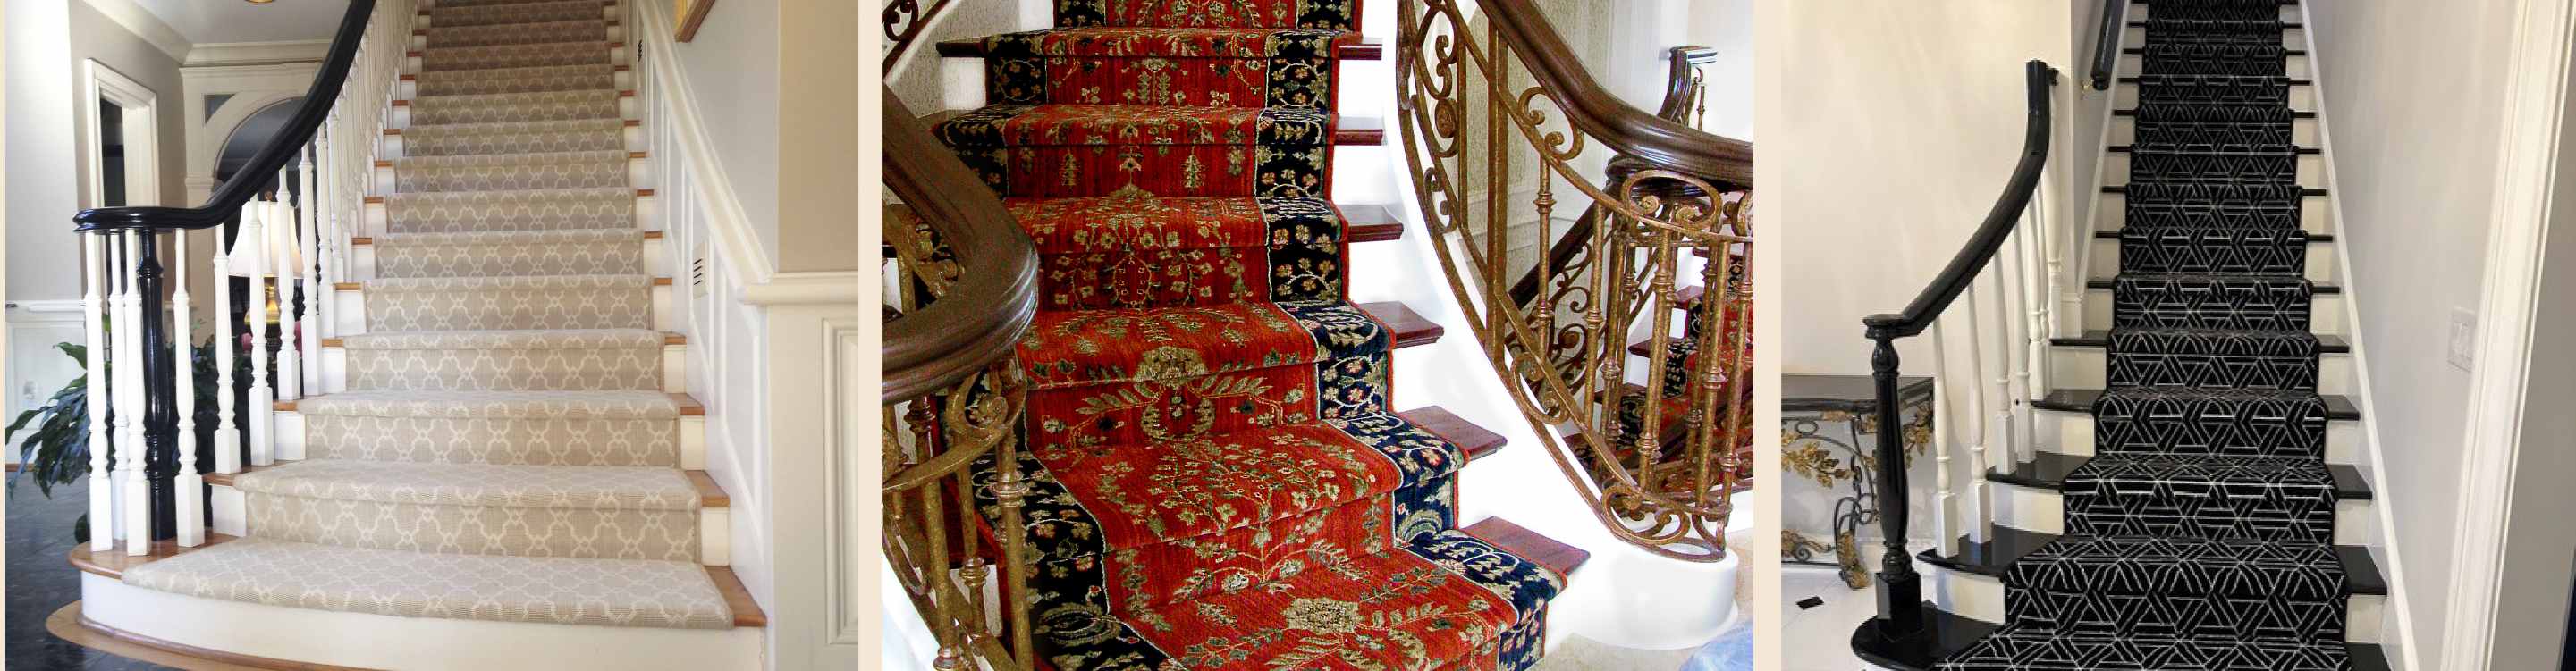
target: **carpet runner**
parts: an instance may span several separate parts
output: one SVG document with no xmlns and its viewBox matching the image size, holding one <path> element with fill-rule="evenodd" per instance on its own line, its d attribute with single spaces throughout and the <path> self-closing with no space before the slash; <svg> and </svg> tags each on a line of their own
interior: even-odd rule
<svg viewBox="0 0 2576 671">
<path fill-rule="evenodd" d="M 2319 340 L 2308 330 L 2315 287 L 2305 279 L 2307 234 L 2303 231 L 2280 4 L 2275 0 L 2155 0 L 2147 27 L 2113 308 L 2106 390 L 2092 406 L 2096 455 L 2066 477 L 2063 492 L 2065 535 L 2014 562 L 2005 572 L 2007 623 L 1994 634 L 1938 663 L 1938 668 L 1963 670 L 2124 669 L 2346 669 L 2347 579 L 2332 547 L 2337 494 L 2325 462 L 2326 403 L 2317 393 Z"/>
<path fill-rule="evenodd" d="M 1033 573 L 1028 589 L 1042 662 L 1055 669 L 1524 669 L 1539 657 L 1545 606 L 1564 578 L 1456 528 L 1455 493 L 1464 451 L 1391 412 L 1391 329 L 1347 301 L 1346 221 L 1330 199 L 1337 45 L 1357 41 L 1355 0 L 1264 0 L 1234 3 L 1174 3 L 1144 0 L 1058 0 L 1054 28 L 985 39 L 989 106 L 941 121 L 933 130 L 1004 199 L 1040 248 L 1040 312 L 1016 353 L 1031 382 L 1018 469 L 1030 478 L 1024 529 L 997 529 L 1001 510 L 986 489 L 977 492 L 990 534 L 1022 534 Z M 999 467 L 991 455 L 973 467 L 979 481 L 990 482 Z"/>
<path fill-rule="evenodd" d="M 131 568 L 121 577 L 127 584 L 198 597 L 383 615 L 605 626 L 728 629 L 737 619 L 702 563 L 701 494 L 680 468 L 679 406 L 663 389 L 665 335 L 653 328 L 653 308 L 611 61 L 612 27 L 599 0 L 556 2 L 440 0 L 432 10 L 402 153 L 393 155 L 394 191 L 386 196 L 389 232 L 374 239 L 375 275 L 362 281 L 367 331 L 344 337 L 348 391 L 301 398 L 306 458 L 249 470 L 232 481 L 246 496 L 247 535 Z"/>
</svg>

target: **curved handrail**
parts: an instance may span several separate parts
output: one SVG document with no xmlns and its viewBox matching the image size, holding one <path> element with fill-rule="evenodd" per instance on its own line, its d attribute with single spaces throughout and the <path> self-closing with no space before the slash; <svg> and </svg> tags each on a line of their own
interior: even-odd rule
<svg viewBox="0 0 2576 671">
<path fill-rule="evenodd" d="M 1753 186 L 1753 144 L 1717 135 L 1637 109 L 1613 95 L 1592 78 L 1532 0 L 1478 0 L 1538 85 L 1553 93 L 1569 124 L 1591 139 L 1606 144 L 1618 154 L 1634 157 L 1663 169 L 1696 178 L 1724 190 L 1749 189 Z"/>
<path fill-rule="evenodd" d="M 2003 192 L 1978 229 L 1938 276 L 1899 314 L 1877 314 L 1863 319 L 1872 340 L 1911 337 L 1928 328 L 1967 287 L 1981 269 L 1991 260 L 2017 225 L 2021 214 L 2035 194 L 2048 156 L 2051 119 L 2049 93 L 2058 72 L 2042 61 L 2032 60 L 2026 65 L 2028 105 L 2023 153 Z"/>
<path fill-rule="evenodd" d="M 2104 0 L 2104 6 L 2100 16 L 2093 65 L 2090 75 L 2090 87 L 2098 91 L 2109 90 L 2119 54 L 2116 48 L 2126 24 L 2123 18 L 2126 0 Z"/>
<path fill-rule="evenodd" d="M 921 5 L 921 0 L 891 0 L 883 7 L 881 19 L 890 46 L 881 60 L 881 74 L 890 74 L 921 35 L 925 27 L 953 4 L 953 0 L 938 0 L 925 10 Z"/>
<path fill-rule="evenodd" d="M 85 209 L 74 217 L 79 231 L 139 229 L 203 229 L 223 224 L 240 213 L 244 204 L 257 194 L 256 187 L 265 176 L 277 173 L 309 143 L 333 109 L 327 102 L 336 99 L 347 80 L 376 0 L 351 0 L 327 53 L 303 99 L 307 101 L 257 153 L 201 205 L 187 208 L 154 206 Z"/>
<path fill-rule="evenodd" d="M 883 399 L 918 398 L 957 382 L 1008 355 L 1030 325 L 1037 307 L 1037 257 L 1034 244 L 1001 202 L 901 101 L 889 87 L 883 91 L 884 183 L 956 250 L 959 261 L 968 265 L 958 282 L 938 302 L 885 324 L 882 349 Z"/>
<path fill-rule="evenodd" d="M 1697 92 L 1702 81 L 1695 76 L 1697 67 L 1714 61 L 1719 53 L 1715 48 L 1685 45 L 1668 49 L 1668 57 L 1670 70 L 1667 88 L 1663 102 L 1656 113 L 1658 117 L 1676 122 L 1689 123 L 1693 103 L 1698 100 Z"/>
<path fill-rule="evenodd" d="M 1669 49 L 1670 74 L 1665 96 L 1656 113 L 1657 117 L 1679 123 L 1689 123 L 1694 104 L 1699 98 L 1701 80 L 1694 76 L 1696 67 L 1714 61 L 1719 52 L 1713 48 L 1698 46 L 1680 46 Z M 1587 207 L 1562 237 L 1551 245 L 1547 263 L 1524 274 L 1510 290 L 1515 303 L 1527 304 L 1538 294 L 1543 278 L 1561 273 L 1568 261 L 1589 245 L 1593 226 L 1602 213 L 1596 203 Z M 1613 168 L 1614 179 L 1637 170 L 1632 167 L 1624 171 Z M 1622 156 L 1611 159 L 1614 163 L 1635 161 Z"/>
</svg>

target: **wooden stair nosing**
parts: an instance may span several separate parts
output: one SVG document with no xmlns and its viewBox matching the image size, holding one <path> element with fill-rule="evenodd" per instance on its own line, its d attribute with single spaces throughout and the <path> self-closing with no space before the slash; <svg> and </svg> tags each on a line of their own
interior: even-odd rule
<svg viewBox="0 0 2576 671">
<path fill-rule="evenodd" d="M 1566 544 L 1498 517 L 1490 517 L 1464 528 L 1464 532 L 1482 539 L 1512 554 L 1545 567 L 1569 579 L 1588 561 L 1591 553 L 1578 547 Z"/>
<path fill-rule="evenodd" d="M 1345 241 L 1351 243 L 1401 240 L 1405 228 L 1390 207 L 1376 204 L 1355 205 L 1335 205 L 1341 211 L 1345 225 Z"/>
<path fill-rule="evenodd" d="M 1401 349 L 1437 342 L 1445 333 L 1445 328 L 1425 318 L 1401 302 L 1376 302 L 1356 305 L 1358 309 L 1385 325 L 1391 332 L 1390 349 Z"/>
<path fill-rule="evenodd" d="M 1437 405 L 1397 413 L 1398 417 L 1435 436 L 1460 446 L 1470 463 L 1500 450 L 1509 441 L 1504 436 L 1475 424 Z"/>
</svg>

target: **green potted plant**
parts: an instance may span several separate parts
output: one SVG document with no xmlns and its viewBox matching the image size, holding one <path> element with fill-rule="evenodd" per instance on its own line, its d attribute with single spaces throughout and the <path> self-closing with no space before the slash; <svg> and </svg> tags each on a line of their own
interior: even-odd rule
<svg viewBox="0 0 2576 671">
<path fill-rule="evenodd" d="M 10 476 L 9 487 L 12 491 L 21 477 L 31 477 L 41 492 L 50 499 L 52 486 L 73 482 L 88 475 L 91 455 L 87 377 L 75 377 L 39 407 L 22 412 L 6 429 L 3 439 L 17 444 L 20 432 L 34 426 L 20 445 L 20 470 Z M 191 348 L 194 393 L 199 400 L 194 411 L 200 468 L 212 466 L 213 433 L 218 421 L 217 380 L 213 341 L 209 341 Z M 88 353 L 84 345 L 59 342 L 55 347 L 86 370 Z M 237 382 L 250 378 L 249 356 L 236 356 L 234 377 Z M 85 543 L 89 538 L 86 512 L 75 525 L 75 540 Z"/>
</svg>

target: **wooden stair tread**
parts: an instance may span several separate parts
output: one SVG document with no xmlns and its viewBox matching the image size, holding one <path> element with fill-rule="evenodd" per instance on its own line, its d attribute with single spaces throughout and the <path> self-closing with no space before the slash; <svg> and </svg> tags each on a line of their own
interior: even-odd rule
<svg viewBox="0 0 2576 671">
<path fill-rule="evenodd" d="M 69 553 L 69 560 L 73 566 L 84 572 L 112 579 L 121 579 L 123 571 L 152 562 L 236 539 L 239 537 L 209 531 L 205 544 L 192 548 L 178 546 L 176 539 L 151 542 L 146 555 L 128 555 L 121 545 L 101 553 L 93 553 L 88 543 L 77 544 Z"/>
<path fill-rule="evenodd" d="M 1445 334 L 1445 328 L 1425 318 L 1401 302 L 1378 302 L 1357 305 L 1358 309 L 1385 325 L 1393 332 L 1390 348 L 1401 349 L 1435 342 Z"/>
<path fill-rule="evenodd" d="M 1534 562 L 1570 579 L 1588 560 L 1590 553 L 1583 549 L 1560 542 L 1499 517 L 1490 517 L 1484 520 L 1468 526 L 1464 531 L 1524 559 Z"/>
<path fill-rule="evenodd" d="M 1436 436 L 1461 447 L 1470 463 L 1498 451 L 1508 442 L 1504 436 L 1475 424 L 1438 405 L 1397 413 L 1399 417 Z"/>
<path fill-rule="evenodd" d="M 1383 60 L 1385 53 L 1385 44 L 1375 38 L 1363 37 L 1360 42 L 1338 45 L 1334 51 L 1338 60 L 1353 61 L 1372 61 Z M 987 54 L 984 38 L 960 38 L 941 41 L 935 45 L 936 55 L 943 58 L 981 58 Z"/>
<path fill-rule="evenodd" d="M 738 627 L 765 627 L 767 623 L 766 616 L 734 571 L 728 566 L 706 566 L 709 577 L 725 600 L 734 617 L 734 624 Z"/>
<path fill-rule="evenodd" d="M 1336 205 L 1343 215 L 1346 227 L 1345 241 L 1355 243 L 1399 240 L 1403 237 L 1404 225 L 1390 207 L 1374 204 Z"/>
</svg>

